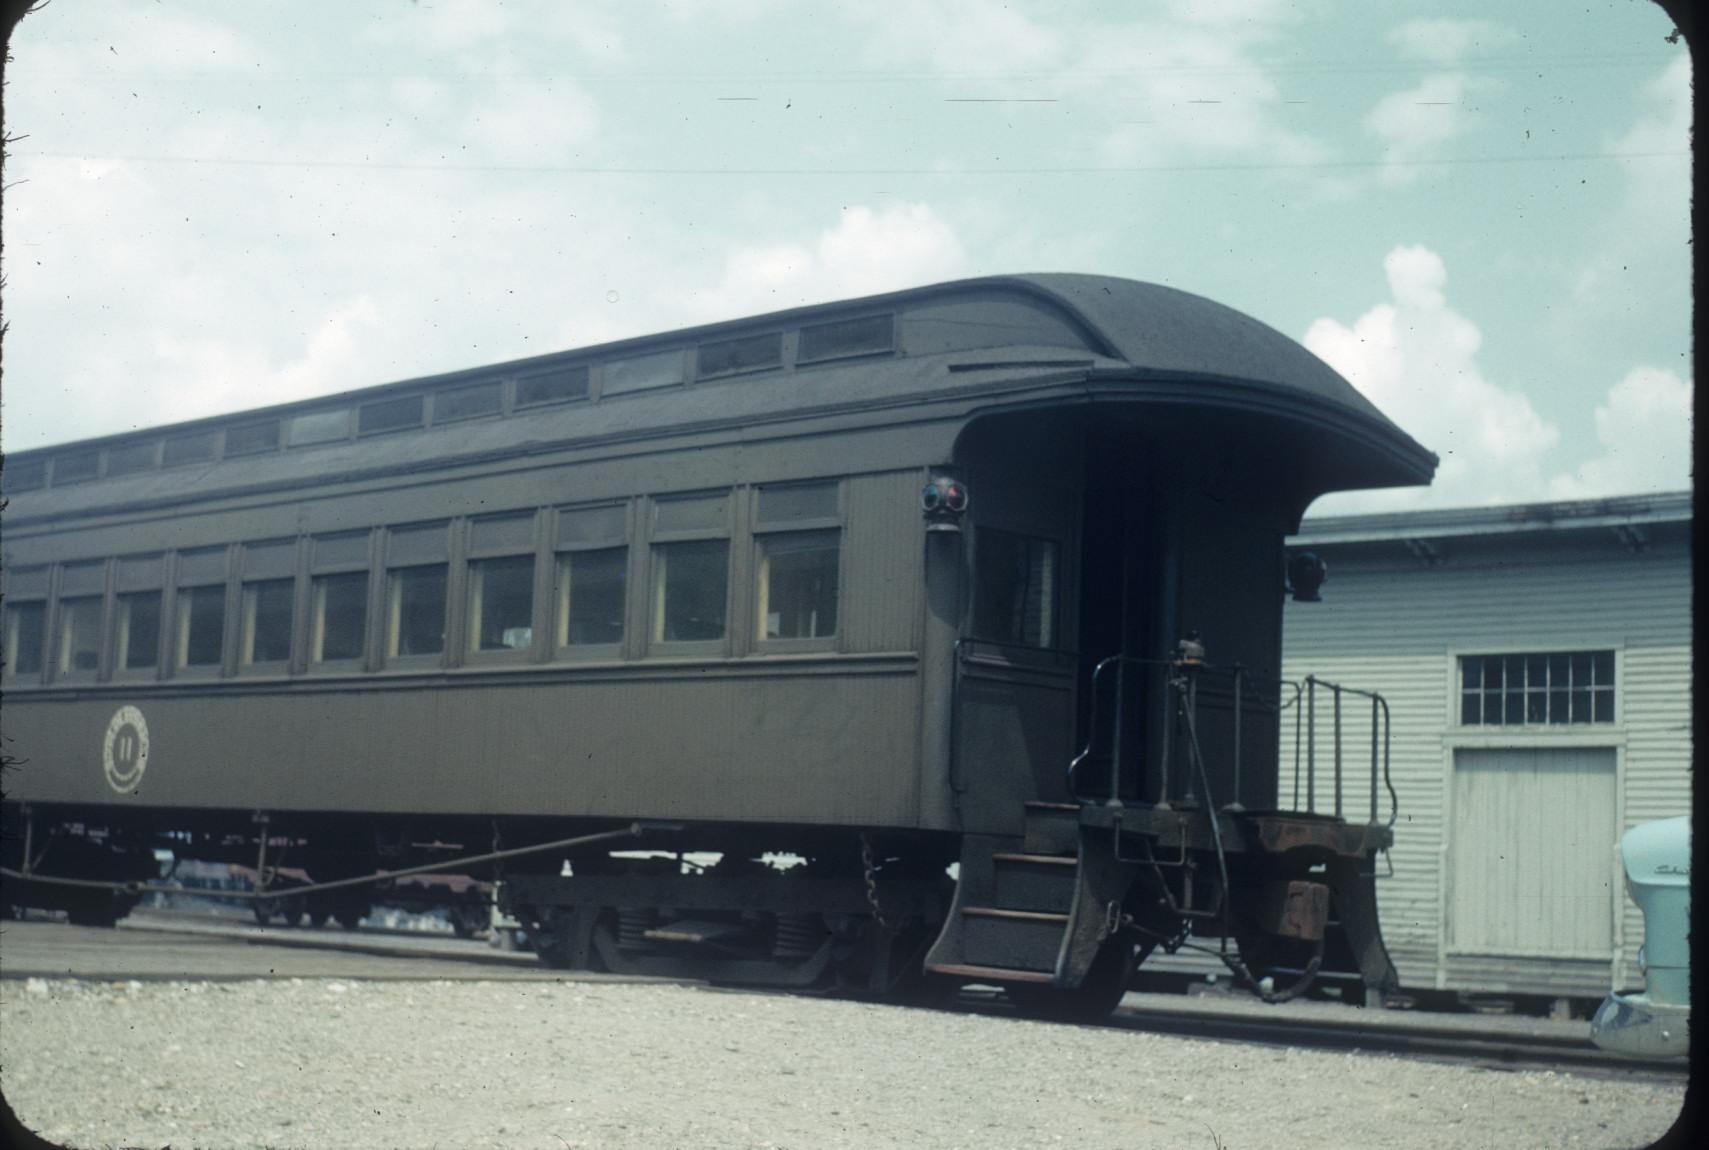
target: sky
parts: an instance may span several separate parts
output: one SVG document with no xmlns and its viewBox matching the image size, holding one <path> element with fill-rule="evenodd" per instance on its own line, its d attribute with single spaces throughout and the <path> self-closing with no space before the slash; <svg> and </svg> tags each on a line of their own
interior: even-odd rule
<svg viewBox="0 0 1709 1150">
<path fill-rule="evenodd" d="M 1432 488 L 1326 497 L 1314 514 L 1588 498 L 1689 487 L 1691 418 L 1690 55 L 1663 10 L 1641 0 L 1485 3 L 1217 0 L 1079 2 L 684 0 L 668 3 L 435 0 L 239 5 L 213 0 L 52 0 L 13 29 L 5 88 L 3 448 L 27 449 L 815 302 L 983 274 L 1065 270 L 1122 276 L 1199 293 L 1254 315 L 1323 357 L 1443 461 Z"/>
</svg>

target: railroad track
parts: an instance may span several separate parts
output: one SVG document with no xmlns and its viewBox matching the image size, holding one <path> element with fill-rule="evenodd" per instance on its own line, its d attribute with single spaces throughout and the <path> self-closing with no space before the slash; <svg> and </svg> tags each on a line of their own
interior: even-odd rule
<svg viewBox="0 0 1709 1150">
<path fill-rule="evenodd" d="M 1685 1060 L 1642 1059 L 1613 1055 L 1593 1045 L 1587 1037 L 1544 1034 L 1505 1034 L 1411 1021 L 1383 1024 L 1383 1014 L 1348 1008 L 1349 1019 L 1294 1015 L 1272 1018 L 1183 1008 L 1124 1005 L 1100 1026 L 1232 1043 L 1379 1054 L 1474 1065 L 1497 1071 L 1556 1070 L 1625 1078 L 1636 1076 L 1672 1081 L 1685 1078 L 1690 1068 Z M 1013 1009 L 996 991 L 964 990 L 960 1005 L 967 1009 L 1014 1015 Z"/>
<path fill-rule="evenodd" d="M 1272 1045 L 1383 1053 L 1481 1064 L 1495 1070 L 1568 1069 L 1627 1075 L 1684 1077 L 1689 1069 L 1684 1061 L 1639 1059 L 1613 1055 L 1582 1039 L 1545 1035 L 1511 1036 L 1472 1032 L 1444 1026 L 1385 1026 L 1358 1021 L 1332 1022 L 1316 1019 L 1264 1020 L 1250 1017 L 1179 1013 L 1149 1008 L 1121 1007 L 1112 1018 L 1109 1025 L 1151 1032 Z"/>
<path fill-rule="evenodd" d="M 1423 1022 L 1411 1013 L 1384 1024 L 1385 1013 L 1348 1009 L 1346 1018 L 1293 1014 L 1264 1017 L 1213 1010 L 1147 1005 L 1122 1005 L 1102 1026 L 1223 1042 L 1390 1055 L 1476 1065 L 1496 1071 L 1553 1070 L 1626 1078 L 1639 1076 L 1672 1081 L 1686 1077 L 1689 1065 L 1683 1060 L 1649 1060 L 1615 1056 L 1597 1048 L 1585 1037 L 1542 1033 L 1510 1034 Z M 217 933 L 253 944 L 350 952 L 405 960 L 429 956 L 407 947 L 410 940 L 425 941 L 420 933 L 366 927 L 353 931 L 259 929 L 243 920 L 188 913 L 148 911 L 156 930 L 171 931 L 174 919 L 202 934 Z M 481 968 L 516 967 L 527 962 L 522 956 L 501 954 L 468 942 L 431 955 L 465 964 L 478 980 Z M 973 987 L 964 989 L 953 1009 L 1011 1017 L 1017 1013 L 998 990 Z"/>
</svg>

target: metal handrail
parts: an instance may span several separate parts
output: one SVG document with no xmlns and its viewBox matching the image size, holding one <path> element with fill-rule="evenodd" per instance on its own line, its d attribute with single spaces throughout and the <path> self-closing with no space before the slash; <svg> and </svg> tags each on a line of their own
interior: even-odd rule
<svg viewBox="0 0 1709 1150">
<path fill-rule="evenodd" d="M 1086 799 L 1076 784 L 1078 772 L 1099 747 L 1101 685 L 1113 666 L 1117 707 L 1109 750 L 1110 764 L 1106 804 L 1121 807 L 1122 723 L 1125 671 L 1131 667 L 1164 668 L 1172 672 L 1162 689 L 1181 694 L 1181 705 L 1190 725 L 1197 713 L 1197 680 L 1206 675 L 1227 677 L 1233 697 L 1233 801 L 1228 805 L 1238 809 L 1243 745 L 1243 715 L 1249 700 L 1244 687 L 1249 680 L 1276 686 L 1278 692 L 1274 704 L 1258 694 L 1256 704 L 1279 715 L 1295 708 L 1294 771 L 1294 806 L 1298 810 L 1303 743 L 1307 812 L 1316 813 L 1317 690 L 1320 686 L 1332 693 L 1333 723 L 1331 733 L 1334 815 L 1343 818 L 1345 803 L 1342 695 L 1371 699 L 1369 820 L 1374 827 L 1380 818 L 1379 778 L 1389 794 L 1390 810 L 1386 826 L 1392 829 L 1398 818 L 1398 801 L 1390 771 L 1391 718 L 1387 702 L 1377 692 L 1348 687 L 1309 675 L 1300 681 L 1258 674 L 1239 664 L 1224 666 L 1190 660 L 1149 658 L 1117 654 L 1102 660 L 1093 668 L 1086 743 L 1068 764 L 1067 784 L 1070 795 Z M 1161 760 L 1158 805 L 1169 805 L 1175 755 L 1172 743 L 1174 717 L 1172 708 L 1161 733 Z M 1185 799 L 1194 801 L 1192 768 L 1190 764 Z M 1196 737 L 1188 753 L 1196 753 Z"/>
<path fill-rule="evenodd" d="M 1335 716 L 1334 739 L 1335 771 L 1335 813 L 1338 818 L 1342 812 L 1341 742 L 1341 696 L 1350 695 L 1371 700 L 1369 817 L 1371 826 L 1377 825 L 1379 818 L 1379 762 L 1381 781 L 1389 796 L 1390 812 L 1385 827 L 1392 829 L 1398 818 L 1398 797 L 1392 781 L 1390 748 L 1392 721 L 1388 703 L 1379 693 L 1352 687 L 1307 675 L 1303 681 L 1306 694 L 1308 765 L 1308 811 L 1315 811 L 1315 799 L 1311 787 L 1309 760 L 1313 751 L 1315 720 L 1315 698 L 1317 687 L 1331 691 Z M 1296 753 L 1298 745 L 1298 732 L 1296 727 Z M 1298 789 L 1296 768 L 1296 803 Z"/>
</svg>

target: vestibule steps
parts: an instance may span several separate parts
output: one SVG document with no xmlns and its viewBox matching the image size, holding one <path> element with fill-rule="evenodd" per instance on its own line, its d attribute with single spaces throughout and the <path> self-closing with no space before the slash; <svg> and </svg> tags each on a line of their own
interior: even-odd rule
<svg viewBox="0 0 1709 1150">
<path fill-rule="evenodd" d="M 1027 802 L 1023 836 L 965 835 L 955 900 L 943 931 L 925 960 L 928 971 L 950 977 L 1002 984 L 1050 984 L 1055 979 L 1074 907 L 1079 859 L 1079 807 L 1074 803 Z"/>
</svg>

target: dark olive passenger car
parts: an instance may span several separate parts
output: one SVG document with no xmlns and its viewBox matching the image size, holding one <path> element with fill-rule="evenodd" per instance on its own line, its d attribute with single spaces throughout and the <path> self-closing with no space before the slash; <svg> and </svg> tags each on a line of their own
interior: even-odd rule
<svg viewBox="0 0 1709 1150">
<path fill-rule="evenodd" d="M 1370 985 L 1392 980 L 1370 901 L 1370 861 L 1387 842 L 1374 779 L 1349 768 L 1344 819 L 1338 733 L 1334 813 L 1278 812 L 1278 760 L 1304 706 L 1278 676 L 1287 533 L 1323 491 L 1428 482 L 1435 460 L 1312 355 L 1267 327 L 1204 298 L 1120 279 L 1045 274 L 972 280 L 704 327 L 10 457 L 6 465 L 4 730 L 18 765 L 5 776 L 4 900 L 111 922 L 156 875 L 154 850 L 306 874 L 308 906 L 354 921 L 380 873 L 418 865 L 488 878 L 553 963 L 792 983 L 914 984 L 920 971 L 1005 985 L 1021 1000 L 1104 1004 L 1150 948 L 1220 934 L 1248 976 L 1315 969 L 1338 925 L 1351 967 Z"/>
</svg>

